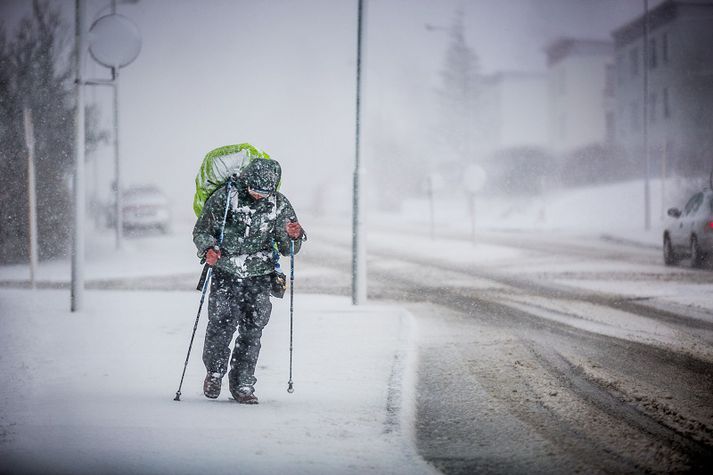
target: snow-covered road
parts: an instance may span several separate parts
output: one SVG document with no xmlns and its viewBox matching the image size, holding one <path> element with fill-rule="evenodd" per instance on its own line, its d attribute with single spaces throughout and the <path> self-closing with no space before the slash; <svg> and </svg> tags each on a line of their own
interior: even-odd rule
<svg viewBox="0 0 713 475">
<path fill-rule="evenodd" d="M 370 296 L 404 303 L 416 315 L 419 326 L 418 444 L 422 455 L 445 473 L 512 472 L 572 473 L 576 471 L 634 472 L 652 470 L 670 471 L 700 469 L 713 461 L 713 292 L 713 272 L 663 266 L 659 250 L 646 243 L 633 245 L 588 234 L 482 232 L 475 243 L 453 236 L 432 240 L 418 233 L 418 226 L 407 226 L 400 232 L 392 225 L 370 230 L 369 251 Z M 312 232 L 323 246 L 309 249 L 302 258 L 313 264 L 348 271 L 348 237 L 332 226 Z M 313 286 L 335 289 L 334 278 L 327 283 L 315 272 Z"/>
</svg>

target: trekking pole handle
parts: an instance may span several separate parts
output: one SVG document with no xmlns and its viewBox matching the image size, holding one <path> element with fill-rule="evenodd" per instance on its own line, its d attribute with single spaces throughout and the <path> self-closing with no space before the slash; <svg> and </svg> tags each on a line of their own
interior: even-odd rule
<svg viewBox="0 0 713 475">
<path fill-rule="evenodd" d="M 204 256 L 201 260 L 201 261 L 204 265 L 199 281 L 197 285 L 196 290 L 201 291 L 203 288 L 206 279 L 208 274 L 208 271 L 211 266 L 205 262 L 205 258 Z M 221 249 L 216 245 L 211 248 L 215 251 L 217 252 Z"/>
<path fill-rule="evenodd" d="M 302 233 L 302 234 L 300 238 L 297 238 L 305 241 L 307 240 L 307 235 L 303 227 L 301 226 L 300 225 Z M 293 216 L 289 218 L 289 222 L 291 223 L 295 223 L 298 222 L 296 216 Z"/>
</svg>

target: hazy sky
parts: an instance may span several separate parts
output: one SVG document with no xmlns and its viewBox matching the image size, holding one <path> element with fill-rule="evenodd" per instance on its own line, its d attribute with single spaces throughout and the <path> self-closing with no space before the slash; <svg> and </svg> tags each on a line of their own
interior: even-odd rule
<svg viewBox="0 0 713 475">
<path fill-rule="evenodd" d="M 309 205 L 320 195 L 313 190 L 331 185 L 345 189 L 340 198 L 348 200 L 354 153 L 356 0 L 252 0 L 234 1 L 142 0 L 136 5 L 119 4 L 118 11 L 135 21 L 143 35 L 143 48 L 136 62 L 121 70 L 120 105 L 121 147 L 125 183 L 159 182 L 177 203 L 177 208 L 190 214 L 193 178 L 203 155 L 216 146 L 247 141 L 269 152 L 284 165 L 284 190 L 296 206 Z M 372 0 L 367 2 L 364 90 L 364 157 L 368 168 L 384 158 L 370 144 L 376 133 L 393 137 L 410 153 L 429 153 L 426 129 L 433 123 L 429 118 L 448 40 L 447 30 L 426 30 L 425 24 L 450 27 L 457 7 L 464 9 L 468 42 L 478 54 L 483 72 L 506 70 L 545 70 L 544 46 L 558 36 L 607 38 L 610 31 L 641 12 L 640 0 Z M 0 14 L 11 26 L 29 7 L 29 0 L 0 0 Z M 111 148 L 105 147 L 98 153 L 100 188 L 107 189 L 111 174 Z M 86 96 L 103 104 L 106 127 L 110 126 L 109 90 L 90 90 Z M 87 1 L 88 23 L 110 2 Z M 56 1 L 72 22 L 74 0 Z M 87 60 L 87 76 L 100 76 L 107 71 Z"/>
</svg>

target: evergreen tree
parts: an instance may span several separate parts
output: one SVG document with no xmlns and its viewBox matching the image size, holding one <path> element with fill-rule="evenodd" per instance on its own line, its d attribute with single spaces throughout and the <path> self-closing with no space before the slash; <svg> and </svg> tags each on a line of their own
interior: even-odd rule
<svg viewBox="0 0 713 475">
<path fill-rule="evenodd" d="M 449 32 L 450 40 L 441 75 L 442 84 L 438 91 L 441 105 L 441 124 L 439 133 L 443 140 L 446 153 L 445 161 L 459 163 L 463 165 L 472 160 L 474 148 L 475 107 L 478 91 L 479 65 L 477 56 L 472 48 L 468 45 L 465 37 L 464 14 L 462 10 L 458 10 Z"/>
</svg>

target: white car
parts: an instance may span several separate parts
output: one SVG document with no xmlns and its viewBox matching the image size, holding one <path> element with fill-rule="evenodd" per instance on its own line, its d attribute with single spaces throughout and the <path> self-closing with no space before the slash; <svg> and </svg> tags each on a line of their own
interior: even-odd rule
<svg viewBox="0 0 713 475">
<path fill-rule="evenodd" d="M 122 210 L 123 226 L 126 230 L 147 229 L 153 228 L 165 233 L 169 232 L 171 220 L 170 204 L 168 199 L 165 194 L 155 186 L 137 186 L 125 190 L 122 195 Z"/>
<path fill-rule="evenodd" d="M 691 257 L 691 267 L 700 267 L 708 256 L 713 255 L 713 190 L 704 190 L 693 194 L 683 209 L 674 208 L 668 209 L 668 214 L 672 219 L 666 227 L 663 234 L 663 252 L 665 265 L 675 265 L 682 257 Z"/>
</svg>

